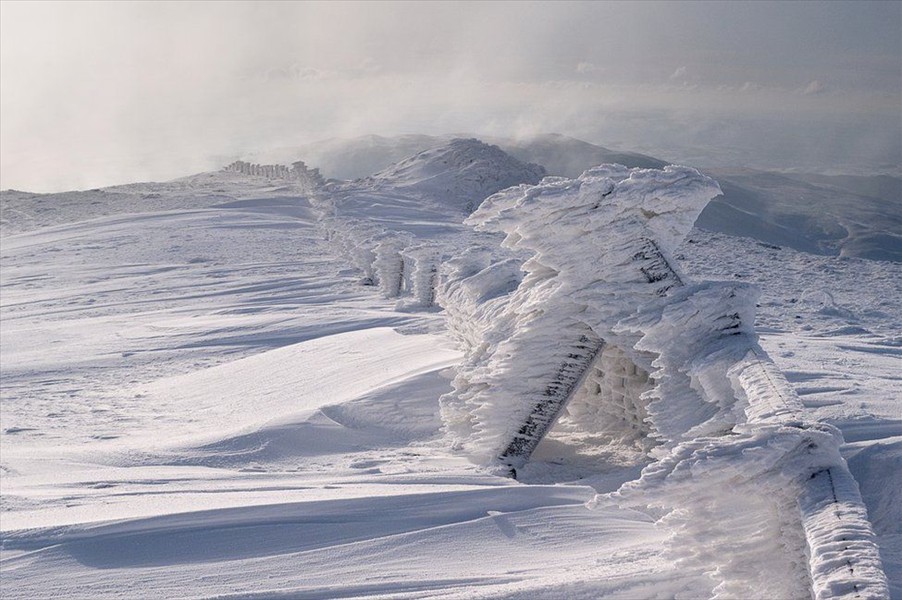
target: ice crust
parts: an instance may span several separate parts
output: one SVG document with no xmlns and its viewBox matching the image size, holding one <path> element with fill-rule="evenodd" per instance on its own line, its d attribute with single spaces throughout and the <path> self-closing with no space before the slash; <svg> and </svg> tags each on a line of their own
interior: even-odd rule
<svg viewBox="0 0 902 600">
<path fill-rule="evenodd" d="M 720 192 L 716 182 L 692 169 L 672 166 L 657 171 L 605 165 L 587 171 L 577 179 L 545 178 L 538 186 L 520 185 L 491 196 L 465 221 L 480 231 L 504 234 L 503 248 L 531 254 L 515 273 L 519 261 L 476 248 L 452 261 L 438 291 L 452 331 L 467 353 L 454 378 L 453 391 L 441 398 L 442 415 L 451 443 L 477 463 L 494 470 L 522 468 L 537 443 L 572 398 L 569 418 L 615 439 L 632 438 L 654 458 L 638 480 L 626 484 L 608 499 L 627 507 L 650 511 L 671 533 L 674 559 L 704 573 L 711 579 L 711 597 L 881 598 L 889 595 L 873 533 L 857 487 L 839 451 L 843 436 L 834 427 L 808 419 L 792 387 L 759 345 L 753 324 L 757 291 L 747 284 L 712 282 L 688 284 L 671 257 L 706 203 Z"/>
<path fill-rule="evenodd" d="M 428 309 L 434 305 L 439 273 L 442 263 L 465 248 L 461 243 L 462 233 L 472 233 L 459 222 L 484 198 L 510 186 L 522 183 L 536 184 L 544 175 L 544 169 L 539 165 L 524 163 L 508 155 L 499 148 L 473 139 L 453 139 L 442 145 L 423 151 L 368 177 L 350 182 L 323 182 L 314 194 L 314 203 L 322 214 L 320 222 L 327 238 L 334 241 L 351 263 L 363 273 L 363 282 L 378 285 L 385 298 L 401 298 L 403 305 L 412 308 Z M 373 219 L 373 207 L 378 207 L 380 219 Z"/>
<path fill-rule="evenodd" d="M 682 282 L 669 257 L 706 203 L 720 192 L 717 183 L 690 168 L 670 166 L 662 170 L 629 169 L 618 165 L 606 165 L 589 170 L 576 180 L 554 177 L 545 178 L 538 186 L 516 186 L 487 198 L 466 222 L 480 231 L 504 234 L 503 247 L 533 253 L 521 266 L 522 280 L 514 273 L 515 259 L 491 263 L 491 253 L 475 250 L 457 259 L 440 287 L 440 299 L 449 316 L 449 328 L 466 346 L 467 358 L 457 371 L 453 392 L 441 399 L 443 415 L 454 444 L 485 465 L 498 458 L 562 367 L 572 360 L 581 339 L 593 344 L 593 359 L 603 343 L 619 340 L 612 330 L 620 318 L 634 310 L 636 300 L 652 300 Z M 527 456 L 511 465 L 520 466 Z"/>
<path fill-rule="evenodd" d="M 702 284 L 676 293 L 657 319 L 633 318 L 627 323 L 644 331 L 636 346 L 656 355 L 652 376 L 659 385 L 650 393 L 649 415 L 662 444 L 651 452 L 657 460 L 644 470 L 639 480 L 626 484 L 614 497 L 627 506 L 655 506 L 666 511 L 660 522 L 674 531 L 674 558 L 707 572 L 713 581 L 712 598 L 725 598 L 754 596 L 836 598 L 883 598 L 889 595 L 875 538 L 857 487 L 839 450 L 843 438 L 837 428 L 808 419 L 796 393 L 760 346 L 750 326 L 755 298 L 743 284 Z M 699 552 L 699 538 L 719 552 Z M 692 414 L 700 423 L 685 420 Z"/>
</svg>

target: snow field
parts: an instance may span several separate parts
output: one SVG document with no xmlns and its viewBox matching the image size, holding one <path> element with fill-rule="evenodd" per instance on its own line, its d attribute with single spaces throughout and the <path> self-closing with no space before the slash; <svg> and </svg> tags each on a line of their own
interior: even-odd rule
<svg viewBox="0 0 902 600">
<path fill-rule="evenodd" d="M 669 566 L 648 550 L 661 536 L 644 515 L 610 506 L 606 520 L 585 506 L 595 492 L 586 486 L 522 486 L 480 473 L 436 441 L 441 426 L 436 399 L 449 389 L 448 379 L 438 375 L 460 356 L 442 339 L 412 332 L 435 328 L 436 314 L 399 312 L 348 273 L 319 236 L 306 201 L 296 196 L 279 198 L 226 172 L 219 183 L 251 194 L 201 203 L 195 211 L 148 211 L 83 221 L 73 212 L 71 222 L 3 237 L 3 454 L 2 568 L 4 597 L 132 598 L 151 589 L 157 597 L 275 597 L 532 595 L 537 589 L 552 593 L 571 573 L 612 586 L 686 587 L 692 576 L 660 577 Z M 606 538 L 615 555 L 599 558 L 596 544 Z"/>
<path fill-rule="evenodd" d="M 302 598 L 307 597 L 477 598 L 800 597 L 880 594 L 878 542 L 893 596 L 899 595 L 899 478 L 898 356 L 899 274 L 893 264 L 815 257 L 695 230 L 683 246 L 661 218 L 654 235 L 668 241 L 650 249 L 583 234 L 567 240 L 575 256 L 556 255 L 547 238 L 549 265 L 533 260 L 522 250 L 498 250 L 499 234 L 469 234 L 454 186 L 437 166 L 450 155 L 438 151 L 368 182 L 322 184 L 310 203 L 300 183 L 229 171 L 163 184 L 134 184 L 115 192 L 85 193 L 42 213 L 40 198 L 24 198 L 15 219 L 4 219 L 3 270 L 2 558 L 4 597 L 132 598 L 151 588 L 158 597 Z M 494 374 L 489 368 L 451 386 L 449 369 L 461 357 L 444 334 L 443 316 L 426 310 L 432 289 L 445 309 L 452 337 L 478 362 L 495 353 L 556 357 L 549 372 L 534 364 L 509 380 L 514 387 L 558 375 L 572 349 L 546 340 L 587 323 L 611 336 L 577 400 L 542 443 L 518 475 L 528 486 L 484 472 L 448 449 L 442 421 L 462 439 L 473 439 L 472 404 L 438 403 L 438 397 L 487 397 L 478 380 Z M 677 291 L 704 324 L 736 307 L 746 336 L 763 327 L 761 343 L 777 364 L 745 359 L 748 346 L 720 344 L 704 326 L 676 340 L 688 314 L 675 309 L 662 322 L 661 303 L 623 329 L 615 328 L 631 285 L 650 287 L 649 299 L 687 276 L 660 271 L 675 255 L 694 278 L 736 277 L 764 284 L 757 318 L 745 286 L 703 285 Z M 601 307 L 579 309 L 587 296 L 560 285 L 552 271 L 625 273 L 624 266 L 635 267 L 630 280 L 591 288 Z M 790 401 L 790 411 L 769 393 L 750 403 L 760 379 L 787 373 L 775 388 Z M 843 470 L 835 429 L 795 424 L 797 414 L 835 424 L 847 438 L 841 450 L 856 479 Z M 512 417 L 508 400 L 494 397 L 482 420 Z M 401 281 L 396 298 L 359 284 L 361 272 L 370 284 Z M 403 240 L 386 258 L 382 275 L 376 267 L 378 245 L 388 240 Z M 669 343 L 671 381 L 651 360 Z M 584 266 L 578 256 L 597 253 L 599 243 L 614 260 Z M 350 272 L 337 247 L 358 258 L 359 272 Z M 600 418 L 616 412 L 621 427 L 601 428 Z M 508 309 L 523 280 L 530 292 L 519 296 L 517 314 Z M 548 180 L 565 201 L 571 192 L 560 180 Z M 541 307 L 557 300 L 560 311 L 541 316 Z M 532 333 L 504 346 L 523 326 Z M 565 238 L 574 230 L 563 222 L 555 231 Z M 737 360 L 748 368 L 721 376 Z M 800 497 L 802 474 L 815 476 Z M 868 539 L 868 516 L 878 535 Z M 864 515 L 855 480 L 869 509 Z M 631 350 L 641 337 L 649 349 Z"/>
</svg>

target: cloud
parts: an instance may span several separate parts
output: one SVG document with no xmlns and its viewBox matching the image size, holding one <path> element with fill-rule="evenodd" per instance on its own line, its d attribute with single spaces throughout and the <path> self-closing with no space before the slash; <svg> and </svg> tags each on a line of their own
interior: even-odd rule
<svg viewBox="0 0 902 600">
<path fill-rule="evenodd" d="M 583 61 L 578 63 L 576 67 L 577 72 L 583 75 L 588 75 L 600 73 L 604 71 L 604 68 L 598 66 L 590 62 Z"/>
<path fill-rule="evenodd" d="M 501 135 L 556 130 L 608 145 L 618 141 L 682 159 L 687 124 L 755 119 L 783 122 L 814 119 L 825 125 L 852 117 L 891 122 L 892 128 L 873 128 L 891 141 L 899 139 L 898 108 L 902 89 L 898 68 L 898 17 L 902 3 L 845 4 L 830 12 L 804 3 L 754 3 L 738 10 L 730 3 L 0 3 L 0 188 L 69 189 L 138 179 L 163 179 L 218 166 L 219 157 L 336 136 L 368 134 L 469 132 Z M 883 164 L 890 160 L 875 151 L 855 159 Z M 834 27 L 850 15 L 863 19 L 858 27 Z M 746 136 L 762 130 L 758 120 L 743 132 Z M 691 144 L 720 150 L 702 137 Z M 847 137 L 865 135 L 861 127 L 850 127 Z"/>
<path fill-rule="evenodd" d="M 815 79 L 810 81 L 806 87 L 801 91 L 802 95 L 808 96 L 811 95 L 815 95 L 823 93 L 827 89 L 825 85 L 818 80 Z"/>
<path fill-rule="evenodd" d="M 686 66 L 680 66 L 670 75 L 669 80 L 677 80 L 685 78 L 687 74 L 688 70 Z"/>
</svg>

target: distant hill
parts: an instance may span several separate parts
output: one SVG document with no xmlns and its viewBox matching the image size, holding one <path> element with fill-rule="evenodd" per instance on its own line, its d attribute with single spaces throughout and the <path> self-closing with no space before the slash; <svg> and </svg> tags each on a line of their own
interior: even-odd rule
<svg viewBox="0 0 902 600">
<path fill-rule="evenodd" d="M 549 174 L 576 178 L 589 168 L 606 163 L 617 163 L 628 167 L 653 168 L 661 168 L 669 164 L 665 161 L 639 153 L 617 151 L 559 134 L 544 134 L 522 139 L 484 138 L 488 142 L 496 144 L 514 157 L 524 161 L 543 165 Z"/>
<path fill-rule="evenodd" d="M 476 139 L 455 139 L 443 145 L 426 150 L 393 165 L 367 178 L 378 186 L 387 185 L 399 190 L 416 191 L 435 197 L 445 197 L 465 202 L 464 210 L 469 214 L 486 197 L 508 187 L 523 183 L 536 184 L 546 175 L 546 170 L 541 165 L 523 162 L 513 157 L 497 146 L 487 144 Z"/>
<path fill-rule="evenodd" d="M 833 177 L 817 175 L 784 174 L 749 170 L 710 169 L 705 172 L 718 180 L 725 194 L 710 203 L 699 217 L 695 226 L 713 231 L 754 238 L 764 242 L 817 254 L 849 256 L 878 260 L 902 262 L 902 180 L 888 176 L 865 177 Z"/>
<path fill-rule="evenodd" d="M 550 175 L 577 177 L 588 168 L 604 163 L 618 163 L 630 167 L 659 168 L 668 164 L 663 160 L 637 153 L 616 151 L 560 134 L 545 134 L 519 139 L 458 134 L 441 136 L 415 135 L 383 136 L 369 135 L 352 138 L 335 138 L 296 147 L 289 147 L 251 154 L 244 158 L 253 162 L 288 164 L 299 159 L 318 168 L 326 177 L 348 180 L 369 176 L 413 155 L 449 142 L 453 139 L 476 138 L 496 146 L 523 162 L 541 164 Z"/>
</svg>

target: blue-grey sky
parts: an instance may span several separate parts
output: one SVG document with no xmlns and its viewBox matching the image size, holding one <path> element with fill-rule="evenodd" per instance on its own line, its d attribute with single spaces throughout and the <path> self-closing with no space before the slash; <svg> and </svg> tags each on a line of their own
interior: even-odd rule
<svg viewBox="0 0 902 600">
<path fill-rule="evenodd" d="M 671 160 L 700 164 L 857 171 L 896 171 L 902 156 L 902 2 L 499 2 L 402 3 L 176 2 L 2 2 L 0 14 L 0 186 L 40 191 L 87 187 L 144 179 L 164 179 L 215 167 L 231 156 L 272 146 L 296 145 L 322 138 L 363 134 L 470 132 L 505 136 L 557 131 L 606 145 L 647 151 Z"/>
</svg>

